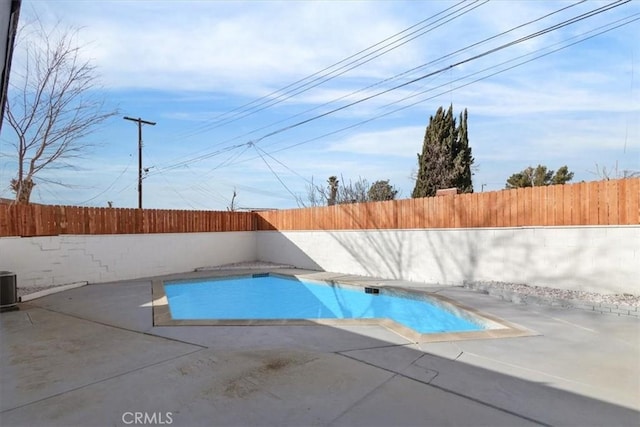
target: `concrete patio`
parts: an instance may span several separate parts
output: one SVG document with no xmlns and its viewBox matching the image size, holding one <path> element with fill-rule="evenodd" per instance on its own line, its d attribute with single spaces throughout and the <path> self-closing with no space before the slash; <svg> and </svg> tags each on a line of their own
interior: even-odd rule
<svg viewBox="0 0 640 427">
<path fill-rule="evenodd" d="M 459 287 L 433 287 L 439 294 L 537 332 L 536 336 L 483 340 L 414 344 L 380 326 L 162 326 L 153 326 L 151 278 L 85 286 L 20 304 L 20 311 L 0 314 L 0 422 L 1 426 L 87 426 L 157 424 L 181 426 L 302 426 L 321 425 L 404 426 L 479 425 L 498 426 L 529 425 L 640 426 L 640 321 L 635 317 L 606 315 L 552 307 L 517 305 Z"/>
</svg>

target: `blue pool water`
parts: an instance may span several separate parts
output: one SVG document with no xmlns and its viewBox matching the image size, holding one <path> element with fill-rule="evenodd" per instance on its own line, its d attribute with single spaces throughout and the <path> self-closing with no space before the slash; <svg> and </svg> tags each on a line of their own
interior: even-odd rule
<svg viewBox="0 0 640 427">
<path fill-rule="evenodd" d="M 365 293 L 363 289 L 344 287 L 273 276 L 264 277 L 245 277 L 174 283 L 169 282 L 164 285 L 172 318 L 176 320 L 197 319 L 310 319 L 389 318 L 420 333 L 453 332 L 482 330 L 482 327 L 423 300 L 389 295 Z"/>
</svg>

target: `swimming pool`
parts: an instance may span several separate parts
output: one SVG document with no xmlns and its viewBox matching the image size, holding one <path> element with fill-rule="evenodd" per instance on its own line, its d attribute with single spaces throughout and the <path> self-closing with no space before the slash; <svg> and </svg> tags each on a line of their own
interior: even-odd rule
<svg viewBox="0 0 640 427">
<path fill-rule="evenodd" d="M 476 331 L 485 329 L 480 324 L 459 316 L 423 298 L 396 295 L 379 288 L 348 286 L 300 280 L 288 277 L 269 275 L 258 275 L 221 279 L 212 279 L 184 282 L 165 283 L 165 290 L 172 319 L 380 319 L 389 319 L 422 334 L 429 333 Z"/>
<path fill-rule="evenodd" d="M 377 337 L 376 327 L 383 327 L 413 342 L 420 343 L 474 339 L 486 339 L 529 336 L 538 334 L 533 331 L 487 313 L 481 312 L 435 292 L 438 288 L 420 289 L 424 284 L 408 282 L 393 281 L 334 273 L 280 267 L 257 273 L 251 269 L 223 269 L 212 271 L 198 271 L 159 277 L 152 280 L 152 313 L 154 326 L 196 326 L 237 327 L 297 326 L 328 325 L 342 328 L 367 327 L 357 331 L 361 334 L 372 334 Z M 384 303 L 391 296 L 425 302 L 471 323 L 471 327 L 423 327 L 413 325 L 412 320 L 405 320 L 402 316 L 429 318 L 431 312 L 413 301 L 406 307 L 399 309 L 394 305 L 391 314 L 381 311 L 381 307 L 389 311 L 391 304 Z M 285 285 L 302 294 L 310 304 L 293 303 L 288 292 L 272 292 L 276 289 L 268 284 L 267 277 L 285 279 Z M 358 299 L 364 297 L 359 303 L 352 306 L 346 303 L 352 296 L 354 291 Z M 245 288 L 233 282 L 238 279 L 251 279 Z M 329 293 L 329 298 L 324 302 L 317 293 Z M 287 313 L 279 309 L 288 309 L 296 311 Z M 261 296 L 261 291 L 268 292 Z"/>
</svg>

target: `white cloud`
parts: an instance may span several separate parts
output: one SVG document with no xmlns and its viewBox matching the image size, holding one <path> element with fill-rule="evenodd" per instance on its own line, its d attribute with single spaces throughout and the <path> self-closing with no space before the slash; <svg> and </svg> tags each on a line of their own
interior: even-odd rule
<svg viewBox="0 0 640 427">
<path fill-rule="evenodd" d="M 108 86 L 178 90 L 214 90 L 255 95 L 283 82 L 314 72 L 378 41 L 379 34 L 393 34 L 405 25 L 393 15 L 385 12 L 388 7 L 380 4 L 341 2 L 320 3 L 316 2 L 114 2 L 55 2 L 44 15 L 66 15 L 64 19 L 84 28 L 82 35 L 89 43 L 87 55 L 93 57 L 103 73 Z M 375 73 L 407 61 L 412 49 L 405 49 L 404 55 L 389 56 L 376 63 Z M 38 4 L 39 9 L 46 9 L 46 5 Z"/>
<path fill-rule="evenodd" d="M 561 2 L 490 2 L 380 58 L 284 103 L 221 128 L 210 126 L 218 115 L 317 71 L 457 2 L 312 2 L 62 1 L 48 2 L 23 0 L 23 17 L 29 18 L 31 8 L 46 19 L 58 17 L 67 23 L 85 27 L 81 34 L 89 44 L 85 53 L 94 58 L 109 90 L 105 93 L 133 114 L 160 122 L 156 128 L 145 129 L 149 155 L 144 164 L 171 163 L 246 141 L 246 133 L 287 118 L 283 123 L 252 133 L 251 138 L 335 107 L 326 106 L 291 119 L 293 115 L 432 60 L 568 4 Z M 469 111 L 471 145 L 481 169 L 476 177 L 480 183 L 504 182 L 507 176 L 530 163 L 547 163 L 552 169 L 566 162 L 572 170 L 590 168 L 596 159 L 608 165 L 628 154 L 637 160 L 640 117 L 636 34 L 638 23 L 475 84 L 447 93 L 458 85 L 451 80 L 580 33 L 621 16 L 640 11 L 636 2 L 538 39 L 468 63 L 393 92 L 269 138 L 259 144 L 267 151 L 309 140 L 314 141 L 274 155 L 302 175 L 322 180 L 332 174 L 343 174 L 345 179 L 389 179 L 409 196 L 412 184 L 408 176 L 415 164 L 429 117 L 441 105 L 453 104 L 456 112 L 466 107 Z M 275 196 L 285 191 L 260 159 L 210 171 L 231 153 L 151 177 L 146 182 L 148 204 L 160 207 L 207 207 L 224 208 L 233 184 L 243 187 L 239 198 L 244 205 L 287 206 L 287 200 Z M 513 33 L 419 71 L 422 75 L 603 4 L 588 2 L 546 21 Z M 317 137 L 391 110 L 383 105 L 423 90 L 434 89 L 406 102 L 424 101 L 392 116 L 322 139 Z M 135 170 L 114 188 L 118 206 L 136 206 Z M 135 128 L 114 125 L 100 136 L 135 151 Z M 77 176 L 95 191 L 108 188 L 118 170 L 102 170 L 98 158 L 91 180 Z M 274 162 L 273 166 L 293 191 L 304 191 L 304 181 Z M 102 164 L 120 163 L 109 153 L 103 153 Z M 378 90 L 374 89 L 346 99 L 343 104 Z M 76 192 L 63 193 L 67 199 L 81 200 Z"/>
<path fill-rule="evenodd" d="M 415 158 L 417 152 L 416 147 L 420 148 L 417 144 L 424 138 L 425 126 L 416 126 L 395 128 L 379 131 L 363 132 L 348 137 L 338 142 L 331 143 L 327 149 L 331 151 L 342 152 L 348 152 L 360 154 L 392 156 Z"/>
</svg>

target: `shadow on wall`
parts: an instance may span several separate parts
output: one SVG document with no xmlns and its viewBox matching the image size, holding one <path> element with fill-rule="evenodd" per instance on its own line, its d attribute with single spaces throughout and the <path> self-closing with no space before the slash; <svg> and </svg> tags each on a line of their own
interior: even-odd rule
<svg viewBox="0 0 640 427">
<path fill-rule="evenodd" d="M 334 241 L 339 244 L 366 274 L 385 278 L 411 280 L 432 283 L 460 285 L 466 282 L 495 281 L 606 293 L 638 293 L 637 284 L 629 283 L 637 272 L 632 259 L 623 260 L 634 252 L 628 233 L 637 233 L 637 227 L 537 227 L 481 228 L 490 221 L 486 212 L 467 228 L 407 230 L 382 230 L 378 224 L 389 224 L 388 220 L 371 214 L 371 204 L 365 208 L 369 230 L 359 232 L 327 231 Z M 353 216 L 352 221 L 360 228 L 364 228 L 362 217 Z M 418 210 L 417 215 L 425 215 Z M 420 218 L 419 223 L 427 223 Z"/>
<path fill-rule="evenodd" d="M 350 231 L 326 230 L 332 238 L 357 264 L 359 273 L 391 279 L 410 280 L 441 284 L 460 285 L 466 282 L 495 281 L 607 293 L 639 292 L 620 282 L 625 280 L 624 267 L 609 249 L 610 244 L 624 246 L 624 241 L 616 241 L 604 235 L 609 229 L 594 227 L 532 227 L 482 228 L 483 224 L 490 223 L 487 212 L 468 228 L 407 230 L 384 230 L 378 225 L 390 223 L 388 218 L 381 218 L 372 212 L 373 204 L 364 204 L 368 230 L 358 232 Z M 357 228 L 365 229 L 364 217 L 352 215 L 351 219 Z M 627 264 L 627 276 L 633 275 L 632 266 Z M 416 211 L 417 215 L 424 215 L 423 211 Z M 346 210 L 351 213 L 364 211 Z"/>
<path fill-rule="evenodd" d="M 407 279 L 406 275 L 420 260 L 415 257 L 414 242 L 406 237 L 406 233 L 400 230 L 381 229 L 381 224 L 389 224 L 391 220 L 389 211 L 379 212 L 373 212 L 373 203 L 365 203 L 360 205 L 364 209 L 365 215 L 353 215 L 355 210 L 347 209 L 348 213 L 356 231 L 347 231 L 327 230 L 328 234 L 341 246 L 360 268 L 358 273 L 366 275 L 398 280 Z M 357 210 L 358 213 L 364 210 Z"/>
<path fill-rule="evenodd" d="M 300 245 L 293 241 L 284 234 L 277 231 L 262 231 L 258 233 L 257 246 L 257 260 L 262 261 L 288 264 L 299 268 L 320 271 L 324 271 L 324 268 L 313 259 Z M 269 235 L 268 239 L 264 238 Z"/>
<path fill-rule="evenodd" d="M 286 263 L 305 268 L 402 280 L 454 285 L 461 285 L 466 282 L 494 281 L 605 293 L 638 293 L 637 284 L 632 283 L 639 269 L 634 261 L 634 238 L 640 231 L 638 227 L 501 227 L 482 228 L 490 222 L 489 212 L 484 212 L 472 222 L 465 218 L 468 228 L 387 229 L 394 221 L 384 216 L 395 215 L 391 210 L 381 212 L 372 204 L 361 204 L 358 209 L 343 208 L 349 216 L 351 230 L 337 230 L 261 232 L 258 238 L 259 246 L 258 255 L 261 260 Z M 427 224 L 422 210 L 415 210 L 416 224 Z M 453 215 L 465 215 L 463 211 Z"/>
</svg>

